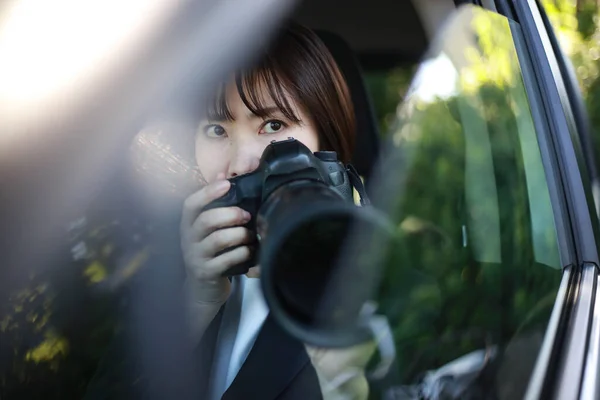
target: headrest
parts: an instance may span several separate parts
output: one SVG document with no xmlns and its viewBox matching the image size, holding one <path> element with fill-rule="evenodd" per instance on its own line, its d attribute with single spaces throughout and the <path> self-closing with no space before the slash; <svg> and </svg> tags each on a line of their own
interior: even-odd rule
<svg viewBox="0 0 600 400">
<path fill-rule="evenodd" d="M 315 30 L 317 34 L 329 50 L 345 78 L 349 88 L 356 116 L 356 142 L 352 162 L 360 174 L 367 180 L 379 153 L 379 134 L 377 122 L 363 78 L 361 69 L 356 55 L 344 39 L 333 33 L 321 30 Z"/>
</svg>

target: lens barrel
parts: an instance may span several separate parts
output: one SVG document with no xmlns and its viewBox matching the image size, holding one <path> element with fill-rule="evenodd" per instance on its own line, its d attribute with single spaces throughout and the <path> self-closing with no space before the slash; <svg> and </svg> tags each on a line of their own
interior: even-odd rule
<svg viewBox="0 0 600 400">
<path fill-rule="evenodd" d="M 275 320 L 292 335 L 309 344 L 325 347 L 342 347 L 356 344 L 368 339 L 370 333 L 367 319 L 360 313 L 370 295 L 371 283 L 376 278 L 365 257 L 346 257 L 357 249 L 355 244 L 360 241 L 361 231 L 372 237 L 373 233 L 383 234 L 389 237 L 386 224 L 372 209 L 359 207 L 349 202 L 333 189 L 319 182 L 303 180 L 291 182 L 277 189 L 263 203 L 257 216 L 257 232 L 261 241 L 260 259 L 263 293 Z"/>
</svg>

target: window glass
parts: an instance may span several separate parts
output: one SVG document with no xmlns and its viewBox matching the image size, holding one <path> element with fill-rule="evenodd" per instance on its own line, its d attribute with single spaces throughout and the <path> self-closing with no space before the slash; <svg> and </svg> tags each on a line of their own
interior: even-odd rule
<svg viewBox="0 0 600 400">
<path fill-rule="evenodd" d="M 500 398 L 510 399 L 523 397 L 545 331 L 561 277 L 561 268 L 552 206 L 537 137 L 514 43 L 514 35 L 520 35 L 520 27 L 500 15 L 473 7 L 463 7 L 457 12 L 419 68 L 393 123 L 381 180 L 374 201 L 391 215 L 400 235 L 384 259 L 384 271 L 377 299 L 379 312 L 387 317 L 394 340 L 396 359 L 387 378 L 372 387 L 394 398 L 478 398 L 478 394 L 494 393 Z"/>
<path fill-rule="evenodd" d="M 395 120 L 395 114 L 397 106 L 401 102 L 405 95 L 415 70 L 415 66 L 402 65 L 388 70 L 364 70 L 365 83 L 369 92 L 379 127 L 379 133 L 383 135 L 390 131 L 390 126 Z"/>
<path fill-rule="evenodd" d="M 600 141 L 598 136 L 600 132 L 600 10 L 598 2 L 585 0 L 545 0 L 541 2 L 552 25 L 562 50 L 572 63 L 582 93 L 587 106 L 592 127 L 592 132 L 596 155 L 600 149 Z"/>
<path fill-rule="evenodd" d="M 502 399 L 520 398 L 526 386 L 550 315 L 561 274 L 555 226 L 546 180 L 512 35 L 519 35 L 519 28 L 500 16 L 474 8 L 464 8 L 455 15 L 419 70 L 407 93 L 405 71 L 366 79 L 385 92 L 385 100 L 374 95 L 389 141 L 388 156 L 375 201 L 391 216 L 400 238 L 388 252 L 364 255 L 381 261 L 381 283 L 376 293 L 377 312 L 391 329 L 392 366 L 369 376 L 371 398 L 463 398 L 493 391 Z M 131 187 L 127 174 L 119 173 L 99 185 L 93 203 L 84 210 L 73 210 L 60 250 L 46 256 L 43 264 L 19 266 L 17 279 L 4 269 L 0 281 L 0 399 L 79 399 L 105 393 L 108 398 L 135 398 L 145 389 L 156 398 L 172 398 L 176 390 L 197 381 L 180 355 L 191 351 L 176 339 L 185 337 L 178 294 L 183 273 L 177 232 L 183 194 L 192 191 L 181 177 L 194 173 L 190 145 L 166 147 L 160 136 L 191 128 L 183 125 L 153 130 L 140 139 L 150 153 L 132 155 L 138 167 L 153 179 L 147 186 L 159 186 L 169 193 L 158 195 L 144 187 Z M 142 366 L 160 378 L 152 380 L 141 373 Z M 170 396 L 153 389 L 163 383 Z M 168 250 L 157 253 L 156 242 Z M 117 171 L 131 171 L 128 164 Z M 157 174 L 156 165 L 167 166 Z M 374 356 L 372 366 L 382 361 Z"/>
</svg>

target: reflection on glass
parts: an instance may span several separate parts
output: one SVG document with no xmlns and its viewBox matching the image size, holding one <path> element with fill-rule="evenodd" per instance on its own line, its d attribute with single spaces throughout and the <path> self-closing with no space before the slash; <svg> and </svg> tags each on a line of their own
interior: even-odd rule
<svg viewBox="0 0 600 400">
<path fill-rule="evenodd" d="M 397 120 L 390 135 L 391 145 L 374 201 L 392 217 L 402 237 L 387 251 L 381 283 L 377 294 L 378 312 L 388 318 L 393 333 L 397 356 L 393 370 L 386 378 L 372 384 L 373 395 L 396 399 L 413 398 L 477 398 L 490 396 L 509 399 L 522 397 L 527 385 L 551 310 L 560 279 L 560 262 L 551 202 L 535 130 L 518 58 L 513 41 L 520 28 L 503 17 L 477 8 L 464 7 L 454 16 L 418 71 L 405 101 L 397 110 Z"/>
<path fill-rule="evenodd" d="M 206 185 L 206 181 L 195 164 L 192 156 L 183 153 L 176 145 L 183 141 L 174 139 L 174 135 L 185 136 L 184 132 L 180 133 L 182 129 L 173 123 L 162 122 L 161 124 L 151 124 L 136 135 L 131 146 L 131 156 L 133 166 L 137 174 L 136 179 L 142 181 L 147 179 L 146 186 L 154 189 L 154 195 L 170 195 L 182 199 Z M 188 132 L 187 134 L 191 139 L 193 135 Z M 189 148 L 190 139 L 186 142 Z"/>
<path fill-rule="evenodd" d="M 381 265 L 381 281 L 375 296 L 379 316 L 391 329 L 394 346 L 380 358 L 394 358 L 389 369 L 371 376 L 370 397 L 392 399 L 494 397 L 505 399 L 522 398 L 543 336 L 560 278 L 560 266 L 555 227 L 545 174 L 513 39 L 520 29 L 499 15 L 466 6 L 456 14 L 417 73 L 404 102 L 398 109 L 390 139 L 390 150 L 380 188 L 381 195 L 373 198 L 391 217 L 401 239 L 377 254 L 359 254 L 374 269 Z M 0 398 L 81 398 L 102 357 L 109 359 L 109 372 L 125 369 L 132 385 L 140 383 L 136 368 L 124 362 L 126 348 L 107 347 L 114 335 L 122 332 L 120 309 L 129 299 L 122 283 L 138 275 L 149 258 L 144 236 L 152 228 L 139 221 L 120 220 L 108 209 L 75 221 L 69 228 L 68 259 L 57 260 L 61 276 L 32 275 L 28 281 L 5 296 L 0 313 L 0 361 L 8 360 L 0 378 Z M 151 176 L 165 192 L 179 198 L 202 182 L 180 151 L 165 147 L 159 130 L 138 135 L 133 151 L 138 172 Z M 348 289 L 364 285 L 364 281 L 357 279 L 339 286 L 351 294 L 360 292 Z M 374 358 L 372 367 L 388 364 Z M 61 397 L 65 387 L 73 390 Z"/>
</svg>

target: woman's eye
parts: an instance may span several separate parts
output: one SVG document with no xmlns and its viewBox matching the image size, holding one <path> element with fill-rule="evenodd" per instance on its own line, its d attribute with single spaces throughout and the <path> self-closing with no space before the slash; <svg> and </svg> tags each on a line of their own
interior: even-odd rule
<svg viewBox="0 0 600 400">
<path fill-rule="evenodd" d="M 220 137 L 224 136 L 226 133 L 225 129 L 222 126 L 218 125 L 209 125 L 204 128 L 205 134 L 209 137 L 217 138 Z"/>
<path fill-rule="evenodd" d="M 272 121 L 267 121 L 264 125 L 262 130 L 261 133 L 276 133 L 282 130 L 286 127 L 285 123 L 283 121 L 275 120 L 270 120 Z"/>
</svg>

